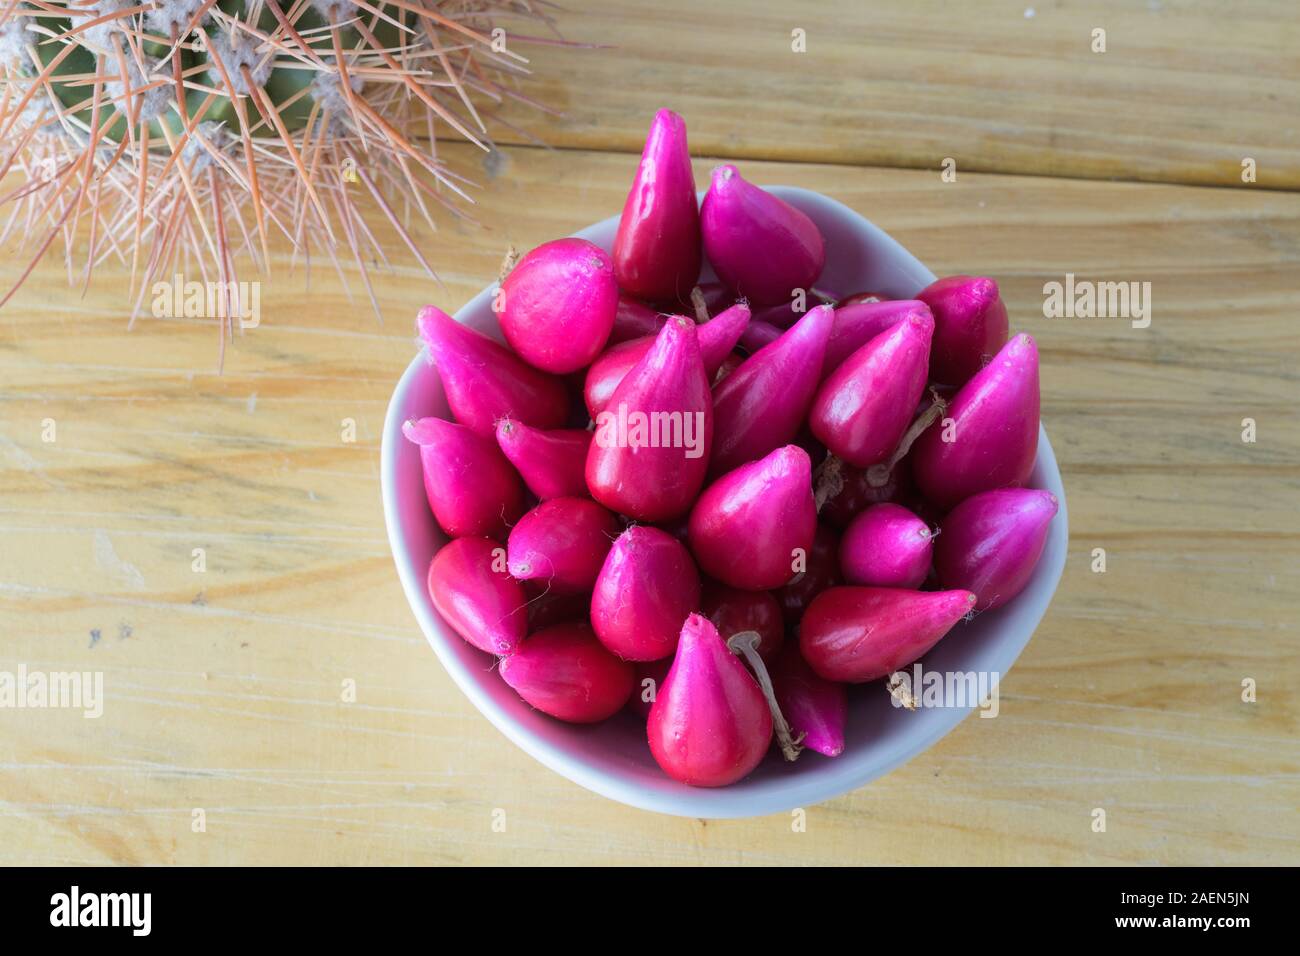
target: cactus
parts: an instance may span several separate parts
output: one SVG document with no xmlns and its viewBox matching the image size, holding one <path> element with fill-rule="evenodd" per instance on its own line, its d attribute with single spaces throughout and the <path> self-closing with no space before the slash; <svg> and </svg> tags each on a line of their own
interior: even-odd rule
<svg viewBox="0 0 1300 956">
<path fill-rule="evenodd" d="M 438 278 L 408 229 L 412 216 L 434 225 L 432 206 L 463 216 L 471 183 L 438 158 L 437 140 L 450 134 L 491 152 L 491 128 L 514 128 L 498 113 L 512 100 L 546 110 L 515 88 L 530 71 L 515 44 L 564 41 L 506 32 L 499 22 L 539 25 L 554 32 L 549 4 L 538 0 L 41 0 L 0 0 L 0 177 L 7 185 L 0 202 L 0 244 L 13 236 L 35 254 L 0 303 L 6 302 L 55 243 L 63 245 L 70 280 L 87 286 L 97 265 L 111 258 L 130 264 L 131 323 L 140 315 L 152 282 L 194 261 L 204 278 L 235 284 L 241 263 L 270 274 L 272 243 L 288 241 L 292 265 L 322 251 L 343 277 L 340 256 L 355 261 L 374 311 L 380 313 L 368 260 L 390 263 L 369 223 L 387 221 L 429 277 Z M 223 306 L 218 321 L 222 346 L 234 331 L 228 307 Z"/>
</svg>

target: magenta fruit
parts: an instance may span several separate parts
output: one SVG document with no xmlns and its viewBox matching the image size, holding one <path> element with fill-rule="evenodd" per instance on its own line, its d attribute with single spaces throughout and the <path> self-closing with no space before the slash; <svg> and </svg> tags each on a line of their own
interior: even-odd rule
<svg viewBox="0 0 1300 956">
<path fill-rule="evenodd" d="M 618 289 L 609 255 L 585 239 L 567 238 L 544 243 L 524 256 L 502 283 L 498 318 L 506 340 L 524 360 L 536 368 L 555 374 L 569 373 L 588 365 L 603 349 L 611 333 L 618 306 Z"/>
<path fill-rule="evenodd" d="M 757 459 L 794 438 L 802 425 L 819 384 L 826 343 L 834 318 L 831 307 L 821 306 L 812 310 L 774 342 L 755 353 L 715 389 L 713 396 L 714 418 L 714 439 L 710 475 L 715 476 Z"/>
<path fill-rule="evenodd" d="M 426 306 L 420 310 L 417 321 L 420 333 L 437 368 L 450 409 L 458 422 L 489 438 L 494 435 L 496 420 L 509 416 L 539 428 L 562 427 L 568 416 L 569 400 L 563 382 L 528 365 L 503 345 L 459 323 L 436 307 Z"/>
<path fill-rule="evenodd" d="M 635 688 L 635 673 L 632 665 L 615 657 L 599 643 L 585 623 L 571 622 L 544 629 L 531 635 L 512 653 L 501 661 L 500 676 L 529 704 L 548 715 L 571 723 L 594 723 L 610 717 L 627 703 Z"/>
<path fill-rule="evenodd" d="M 613 541 L 619 532 L 618 523 L 613 514 L 592 500 L 584 498 L 556 498 L 542 503 L 522 517 L 510 532 L 508 540 L 508 571 L 519 581 L 535 581 L 561 593 L 573 593 L 591 590 Z"/>
<path fill-rule="evenodd" d="M 933 313 L 935 325 L 930 366 L 930 380 L 943 384 L 961 386 L 974 375 L 1002 348 L 1008 337 L 1008 314 L 995 281 L 990 278 L 959 275 L 939 279 L 917 294 L 916 298 L 926 303 Z"/>
<path fill-rule="evenodd" d="M 834 455 L 855 466 L 866 467 L 889 458 L 906 431 L 925 386 L 929 344 L 934 322 L 927 316 L 914 314 L 872 339 L 843 362 L 824 382 L 812 403 L 809 420 L 812 431 Z"/>
<path fill-rule="evenodd" d="M 751 590 L 767 590 L 784 584 L 795 575 L 795 564 L 812 546 L 816 528 L 816 515 L 811 486 L 811 462 L 805 450 L 792 445 L 775 450 L 758 461 L 750 462 L 720 477 L 700 495 L 689 517 L 688 535 L 691 550 L 701 569 L 710 576 L 734 587 Z"/>
<path fill-rule="evenodd" d="M 789 300 L 796 289 L 810 290 L 820 275 L 825 261 L 824 239 L 809 216 L 779 198 L 745 181 L 733 165 L 722 165 L 713 171 L 711 184 L 700 208 L 701 226 L 705 252 L 723 282 L 758 305 L 773 305 Z"/>
<path fill-rule="evenodd" d="M 748 775 L 764 758 L 773 734 L 773 719 L 760 686 L 742 662 L 730 651 L 712 624 L 700 615 L 692 614 L 683 626 L 672 666 L 656 693 L 647 724 L 647 735 L 652 755 L 661 768 L 672 778 L 692 786 L 713 787 L 729 785 Z"/>
<path fill-rule="evenodd" d="M 869 507 L 856 517 L 845 531 L 840 545 L 839 564 L 846 582 L 853 585 L 910 589 L 919 588 L 926 579 L 930 570 L 933 547 L 932 535 L 926 523 L 906 508 L 894 503 L 881 503 Z"/>
<path fill-rule="evenodd" d="M 518 472 L 530 491 L 541 501 L 564 497 L 586 497 L 587 491 L 584 474 L 585 464 L 591 433 L 584 429 L 541 430 L 504 417 L 497 423 L 496 438 L 501 451 Z M 472 472 L 467 472 L 462 478 L 467 484 L 481 480 Z"/>
<path fill-rule="evenodd" d="M 696 566 L 685 546 L 667 532 L 648 526 L 631 526 L 616 540 L 607 555 L 595 583 L 590 608 L 590 618 L 597 637 L 606 648 L 623 659 L 634 661 L 651 661 L 669 656 L 674 652 L 684 620 L 698 606 L 701 586 Z"/>
<path fill-rule="evenodd" d="M 586 481 L 593 497 L 613 510 L 642 522 L 664 522 L 687 512 L 703 484 L 712 442 L 713 414 L 709 383 L 701 356 L 695 324 L 677 315 L 664 325 L 651 348 L 618 385 L 605 408 L 596 418 L 596 432 L 586 460 Z"/>
<path fill-rule="evenodd" d="M 830 757 L 837 756 L 844 751 L 847 714 L 847 692 L 843 684 L 826 680 L 815 673 L 803 659 L 796 643 L 786 646 L 772 665 L 770 672 L 777 703 L 794 733 L 800 735 L 802 746 Z"/>
<path fill-rule="evenodd" d="M 636 175 L 621 215 L 613 250 L 614 272 L 620 287 L 636 297 L 652 301 L 666 301 L 689 295 L 700 273 L 701 245 L 697 200 L 684 120 L 677 114 L 667 109 L 658 111 L 653 119 Z"/>
<path fill-rule="evenodd" d="M 1000 607 L 1020 593 L 1028 582 L 1042 554 L 1051 522 L 1060 507 L 1056 497 L 1047 491 L 1024 489 L 1001 489 L 982 493 L 966 499 L 948 514 L 942 524 L 942 533 L 936 540 L 935 565 L 942 586 L 970 590 L 976 594 L 978 609 L 985 610 Z"/>
<path fill-rule="evenodd" d="M 923 592 L 899 589 L 844 586 L 827 589 L 811 603 L 800 624 L 800 649 L 806 662 L 824 679 L 858 684 L 884 677 L 922 657 L 974 607 L 975 594 L 964 590 Z"/>
<path fill-rule="evenodd" d="M 444 545 L 432 559 L 427 578 L 427 588 L 434 608 L 461 637 L 475 647 L 493 654 L 508 654 L 524 638 L 526 627 L 525 594 L 522 585 L 505 572 L 505 550 L 492 539 L 477 537 L 462 537 Z"/>
<path fill-rule="evenodd" d="M 450 537 L 503 535 L 509 526 L 522 514 L 524 505 L 523 488 L 518 475 L 493 442 L 465 426 L 437 418 L 423 418 L 402 423 L 403 436 L 420 447 L 426 496 L 437 523 Z"/>
<path fill-rule="evenodd" d="M 954 396 L 945 419 L 936 422 L 918 438 L 911 454 L 913 476 L 924 497 L 945 510 L 978 493 L 1003 487 L 1023 485 L 1031 474 L 1036 456 L 1039 430 L 1039 389 L 1037 349 L 1031 337 L 1022 333 L 1012 338 L 989 365 L 974 375 Z"/>
</svg>

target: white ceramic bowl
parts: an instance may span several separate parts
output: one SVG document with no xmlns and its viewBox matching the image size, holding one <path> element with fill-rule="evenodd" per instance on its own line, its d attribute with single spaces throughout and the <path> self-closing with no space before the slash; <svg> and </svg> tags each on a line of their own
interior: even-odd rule
<svg viewBox="0 0 1300 956">
<path fill-rule="evenodd" d="M 667 778 L 650 757 L 643 722 L 626 712 L 595 726 L 570 725 L 548 717 L 524 702 L 497 674 L 492 657 L 470 646 L 452 631 L 433 608 L 425 586 L 428 564 L 446 539 L 432 517 L 423 488 L 419 448 L 402 438 L 401 425 L 407 419 L 448 413 L 435 367 L 421 354 L 415 357 L 396 387 L 387 412 L 382 441 L 382 488 L 387 530 L 403 589 L 426 637 L 455 682 L 481 712 L 512 741 L 554 771 L 599 794 L 647 810 L 692 817 L 731 818 L 769 814 L 812 805 L 864 785 L 930 747 L 968 715 L 973 707 L 907 711 L 892 705 L 880 681 L 851 689 L 845 751 L 833 759 L 808 751 L 793 765 L 771 755 L 745 780 L 720 790 L 691 788 Z M 1060 504 L 1041 559 L 1027 588 L 1006 606 L 959 625 L 921 661 L 925 670 L 1006 673 L 1024 648 L 1049 605 L 1065 564 L 1068 537 L 1066 503 L 1059 470 L 1045 431 L 1040 431 L 1039 449 L 1030 485 L 1054 492 Z M 828 257 L 821 285 L 844 292 L 871 289 L 899 299 L 911 296 L 936 278 L 915 257 L 880 229 L 845 205 L 816 193 L 788 186 L 769 189 L 813 218 L 827 240 Z M 491 287 L 480 292 L 455 315 L 458 321 L 501 338 L 490 304 Z M 617 227 L 617 215 L 575 234 L 610 250 Z"/>
</svg>

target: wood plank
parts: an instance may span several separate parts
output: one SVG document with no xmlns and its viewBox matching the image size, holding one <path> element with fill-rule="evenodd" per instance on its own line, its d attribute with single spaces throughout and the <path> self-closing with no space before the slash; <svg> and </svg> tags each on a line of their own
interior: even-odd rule
<svg viewBox="0 0 1300 956">
<path fill-rule="evenodd" d="M 789 3 L 784 0 L 756 0 L 743 6 L 675 0 L 577 0 L 556 16 L 563 36 L 576 42 L 609 44 L 614 49 L 582 50 L 516 44 L 530 59 L 535 74 L 520 89 L 566 114 L 557 124 L 519 107 L 505 115 L 554 146 L 639 151 L 655 109 L 669 107 L 687 117 L 693 148 L 699 155 L 939 169 L 944 158 L 953 157 L 959 170 L 1241 186 L 1242 159 L 1255 159 L 1259 186 L 1300 189 L 1300 6 L 1291 0 L 1254 0 L 1233 5 L 1230 15 L 1217 0 L 1056 2 L 1020 0 Z M 1106 53 L 1091 52 L 1093 29 L 1106 30 Z M 792 53 L 792 29 L 806 31 L 806 53 Z M 495 130 L 505 143 L 522 141 L 510 130 Z"/>
<path fill-rule="evenodd" d="M 512 746 L 463 699 L 422 639 L 397 583 L 382 527 L 377 448 L 387 396 L 415 349 L 411 315 L 426 300 L 452 310 L 494 275 L 507 242 L 524 249 L 618 210 L 635 159 L 606 153 L 508 149 L 493 188 L 479 195 L 483 230 L 448 221 L 438 236 L 416 232 L 448 285 L 444 292 L 408 267 L 379 280 L 385 326 L 318 267 L 310 294 L 283 268 L 263 286 L 263 325 L 241 336 L 218 377 L 212 324 L 148 319 L 128 335 L 117 273 L 105 270 L 84 300 L 47 264 L 0 318 L 0 669 L 103 670 L 108 703 L 98 721 L 65 711 L 0 710 L 0 862 L 279 863 L 1014 863 L 1294 863 L 1300 859 L 1298 662 L 1300 430 L 1296 423 L 1295 265 L 1300 255 L 1300 195 L 974 174 L 945 185 L 928 172 L 746 162 L 755 181 L 817 188 L 864 212 L 938 271 L 992 274 L 1002 282 L 1015 327 L 1034 333 L 1043 353 L 1044 418 L 1065 474 L 1072 529 L 1071 555 L 1055 604 L 1004 686 L 999 718 L 967 721 L 933 749 L 877 783 L 808 811 L 807 833 L 793 833 L 788 816 L 726 822 L 672 819 L 633 811 L 572 786 Z M 1043 319 L 1043 283 L 1064 276 L 1152 282 L 1153 324 L 1143 331 L 1122 320 Z M 1259 442 L 1242 445 L 1240 420 L 1257 418 Z M 1239 700 L 1243 677 L 1259 681 L 1258 703 Z M 1090 571 L 1092 548 L 1108 550 L 1107 573 Z M 1108 810 L 1107 833 L 1090 831 L 1094 807 Z M 191 832 L 192 809 L 206 810 L 207 832 Z M 342 419 L 356 419 L 357 442 L 342 441 Z M 493 809 L 506 809 L 507 831 L 492 832 Z M 342 681 L 356 681 L 357 702 L 341 701 Z M 206 549 L 206 572 L 192 570 L 193 548 Z M 56 441 L 41 440 L 47 418 L 56 422 Z"/>
</svg>

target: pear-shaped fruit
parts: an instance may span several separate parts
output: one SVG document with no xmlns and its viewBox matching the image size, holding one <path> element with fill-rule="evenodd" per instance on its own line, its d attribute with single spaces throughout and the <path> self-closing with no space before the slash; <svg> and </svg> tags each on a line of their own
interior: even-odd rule
<svg viewBox="0 0 1300 956">
<path fill-rule="evenodd" d="M 704 249 L 719 278 L 739 294 L 760 305 L 774 305 L 790 299 L 796 289 L 810 290 L 820 276 L 825 262 L 825 244 L 819 229 L 805 213 L 774 195 L 745 181 L 733 165 L 723 165 L 713 171 L 711 184 L 701 206 L 700 215 Z"/>
<path fill-rule="evenodd" d="M 616 516 L 589 498 L 558 498 L 543 502 L 523 516 L 510 532 L 508 540 L 508 571 L 518 580 L 543 584 L 560 593 L 588 592 L 593 586 L 612 543 L 619 531 Z"/>
<path fill-rule="evenodd" d="M 493 654 L 508 654 L 524 637 L 526 630 L 526 598 L 522 585 L 505 571 L 505 550 L 495 540 L 479 537 L 466 537 L 453 540 L 441 548 L 431 561 L 426 584 L 434 608 L 460 636 L 475 647 Z"/>
<path fill-rule="evenodd" d="M 611 509 L 639 521 L 655 523 L 678 517 L 689 509 L 703 483 L 712 442 L 713 414 L 708 378 L 702 360 L 695 323 L 676 315 L 662 327 L 652 347 L 622 380 L 596 419 L 596 431 L 586 460 L 586 482 L 594 498 Z"/>
<path fill-rule="evenodd" d="M 701 243 L 697 200 L 684 120 L 677 113 L 664 109 L 655 113 L 640 163 L 620 219 L 613 252 L 614 270 L 620 287 L 631 295 L 651 301 L 667 301 L 689 296 L 700 273 Z"/>
<path fill-rule="evenodd" d="M 560 428 L 569 416 L 569 397 L 562 381 L 530 366 L 500 343 L 462 324 L 435 307 L 426 305 L 418 315 L 419 332 L 438 371 L 450 409 L 458 422 L 489 438 L 493 436 L 497 420 L 509 416 L 539 428 Z"/>
<path fill-rule="evenodd" d="M 811 464 L 808 454 L 798 446 L 788 445 L 727 473 L 703 491 L 691 512 L 688 525 L 689 545 L 703 573 L 734 587 L 751 590 L 766 590 L 779 587 L 791 579 L 813 543 L 817 520 L 811 486 Z"/>
<path fill-rule="evenodd" d="M 813 401 L 809 421 L 813 434 L 836 456 L 853 465 L 864 468 L 890 458 L 915 415 L 916 407 L 925 387 L 929 345 L 934 321 L 924 314 L 911 314 L 858 349 L 827 377 Z"/>
<path fill-rule="evenodd" d="M 773 722 L 767 701 L 754 677 L 740 660 L 733 655 L 708 619 L 693 613 L 684 624 L 671 669 L 656 693 L 647 724 L 647 734 L 652 756 L 671 778 L 693 786 L 712 787 L 725 786 L 746 777 L 764 758 L 772 738 Z"/>
<path fill-rule="evenodd" d="M 715 476 L 757 459 L 794 439 L 806 417 L 820 380 L 826 344 L 834 319 L 833 310 L 826 305 L 811 310 L 777 340 L 759 350 L 715 388 L 713 395 L 714 419 L 714 438 L 710 474 Z"/>
<path fill-rule="evenodd" d="M 837 756 L 844 751 L 847 714 L 847 692 L 843 684 L 826 680 L 815 673 L 803 659 L 797 645 L 792 643 L 786 646 L 772 665 L 770 673 L 777 702 L 793 733 L 801 738 L 801 746 L 830 757 Z"/>
<path fill-rule="evenodd" d="M 943 519 L 941 535 L 936 539 L 935 564 L 940 582 L 946 587 L 968 589 L 976 594 L 977 606 L 982 610 L 1000 607 L 1020 593 L 1028 582 L 1041 556 L 1051 523 L 1059 508 L 1059 502 L 1051 492 L 1029 489 L 1001 489 L 981 493 L 963 501 Z"/>
<path fill-rule="evenodd" d="M 496 439 L 501 451 L 518 472 L 530 491 L 541 501 L 564 497 L 582 497 L 587 495 L 584 473 L 586 456 L 592 433 L 584 429 L 543 430 L 506 418 L 497 422 Z"/>
<path fill-rule="evenodd" d="M 406 421 L 402 426 L 403 436 L 420 447 L 426 496 L 437 522 L 449 536 L 501 536 L 522 513 L 524 505 L 523 488 L 519 475 L 493 442 L 467 427 L 436 418 Z"/>
<path fill-rule="evenodd" d="M 1009 327 L 1007 310 L 995 281 L 990 278 L 959 275 L 939 279 L 918 293 L 916 298 L 929 306 L 933 314 L 935 325 L 930 366 L 930 379 L 935 382 L 955 386 L 963 385 L 993 357 L 1007 341 Z"/>
<path fill-rule="evenodd" d="M 610 548 L 593 589 L 590 612 L 593 629 L 603 645 L 622 659 L 636 661 L 650 661 L 673 655 L 684 620 L 699 605 L 700 581 L 695 564 L 685 546 L 665 531 L 649 526 L 632 526 L 622 533 Z"/>
<path fill-rule="evenodd" d="M 1037 453 L 1040 403 L 1037 348 L 1032 338 L 1024 333 L 1011 338 L 990 364 L 978 372 L 956 393 L 943 420 L 937 421 L 919 437 L 911 451 L 912 474 L 923 496 L 945 511 L 979 492 L 1025 484 L 1031 474 Z"/>
<path fill-rule="evenodd" d="M 859 683 L 879 679 L 919 659 L 974 607 L 975 594 L 964 590 L 922 592 L 902 589 L 843 586 L 826 590 L 811 603 L 800 624 L 799 643 L 804 660 L 821 676 L 832 681 Z"/>
<path fill-rule="evenodd" d="M 632 665 L 617 658 L 602 646 L 585 623 L 569 621 L 529 635 L 511 655 L 502 660 L 499 670 L 504 681 L 532 706 L 558 719 L 574 723 L 593 723 L 606 719 L 621 710 L 632 694 L 635 684 L 635 673 Z"/>
</svg>

